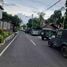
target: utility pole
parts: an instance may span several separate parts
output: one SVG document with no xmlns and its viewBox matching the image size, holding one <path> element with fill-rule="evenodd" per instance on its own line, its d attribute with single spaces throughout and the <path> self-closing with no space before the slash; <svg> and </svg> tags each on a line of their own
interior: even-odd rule
<svg viewBox="0 0 67 67">
<path fill-rule="evenodd" d="M 33 28 L 33 13 L 32 15 L 32 30 Z"/>
</svg>

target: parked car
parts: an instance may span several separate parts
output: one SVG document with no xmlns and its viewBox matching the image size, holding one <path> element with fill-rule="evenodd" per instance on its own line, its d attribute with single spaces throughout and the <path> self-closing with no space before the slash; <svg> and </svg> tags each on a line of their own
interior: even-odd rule
<svg viewBox="0 0 67 67">
<path fill-rule="evenodd" d="M 31 29 L 26 29 L 25 32 L 26 33 L 30 34 L 31 33 Z"/>
<path fill-rule="evenodd" d="M 46 39 L 50 39 L 52 35 L 56 35 L 56 31 L 52 29 L 48 28 L 44 28 L 41 32 L 40 34 L 43 41 L 46 37 Z"/>
<path fill-rule="evenodd" d="M 65 30 L 59 30 L 57 31 L 57 35 L 55 36 L 53 35 L 51 39 L 48 40 L 48 46 L 51 47 L 55 47 L 60 48 L 61 52 L 64 57 L 67 57 L 67 30 L 63 29 Z"/>
<path fill-rule="evenodd" d="M 41 31 L 41 30 L 36 29 L 32 29 L 31 34 L 31 35 L 35 36 L 39 36 Z"/>
</svg>

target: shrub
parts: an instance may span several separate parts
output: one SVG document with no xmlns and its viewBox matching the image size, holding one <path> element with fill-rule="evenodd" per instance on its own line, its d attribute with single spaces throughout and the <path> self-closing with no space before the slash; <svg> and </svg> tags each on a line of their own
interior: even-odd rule
<svg viewBox="0 0 67 67">
<path fill-rule="evenodd" d="M 10 35 L 13 34 L 11 32 L 7 32 L 9 36 Z"/>
<path fill-rule="evenodd" d="M 5 32 L 2 30 L 0 30 L 0 43 L 2 43 L 6 37 L 7 37 L 12 34 L 9 32 Z"/>
<path fill-rule="evenodd" d="M 1 34 L 0 36 L 0 43 L 3 43 L 4 39 L 4 38 Z"/>
<path fill-rule="evenodd" d="M 2 34 L 4 37 L 5 38 L 9 36 L 8 33 L 9 32 L 3 32 L 3 34 Z"/>
<path fill-rule="evenodd" d="M 3 34 L 3 30 L 1 28 L 0 30 L 0 34 Z"/>
</svg>

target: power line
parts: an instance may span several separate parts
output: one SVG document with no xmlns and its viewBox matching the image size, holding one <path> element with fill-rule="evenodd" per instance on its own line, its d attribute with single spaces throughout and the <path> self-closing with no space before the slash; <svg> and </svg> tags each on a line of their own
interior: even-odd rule
<svg viewBox="0 0 67 67">
<path fill-rule="evenodd" d="M 50 9 L 60 2 L 62 0 L 59 0 L 56 2 L 45 10 L 46 11 Z M 36 11 L 34 11 L 35 12 L 36 14 Z M 37 12 L 37 13 L 38 13 L 39 12 Z"/>
<path fill-rule="evenodd" d="M 58 0 L 58 1 L 46 9 L 47 10 L 51 9 L 51 8 L 61 1 L 62 0 Z"/>
</svg>

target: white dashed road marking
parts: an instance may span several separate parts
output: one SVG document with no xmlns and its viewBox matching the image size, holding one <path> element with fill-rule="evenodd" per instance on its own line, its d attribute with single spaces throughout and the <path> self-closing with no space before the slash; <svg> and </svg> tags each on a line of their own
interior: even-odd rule
<svg viewBox="0 0 67 67">
<path fill-rule="evenodd" d="M 26 35 L 27 39 L 35 46 L 36 46 L 36 43 L 30 38 Z"/>
<path fill-rule="evenodd" d="M 36 43 L 32 40 L 30 40 L 33 45 L 36 46 Z"/>
</svg>

